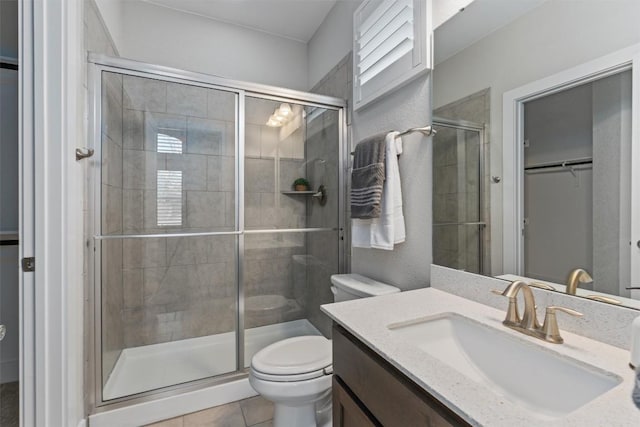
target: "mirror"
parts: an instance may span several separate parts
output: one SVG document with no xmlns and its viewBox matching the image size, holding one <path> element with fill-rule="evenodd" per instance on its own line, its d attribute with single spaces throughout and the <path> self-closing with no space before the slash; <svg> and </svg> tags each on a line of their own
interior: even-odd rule
<svg viewBox="0 0 640 427">
<path fill-rule="evenodd" d="M 635 109 L 640 100 L 632 87 L 639 87 L 640 39 L 637 22 L 640 17 L 640 2 L 629 0 L 484 0 L 464 1 L 462 10 L 442 11 L 446 2 L 437 0 L 435 22 L 442 22 L 435 30 L 433 85 L 434 127 L 438 132 L 433 141 L 433 263 L 508 280 L 522 278 L 539 286 L 570 294 L 577 283 L 575 295 L 640 309 L 640 290 L 627 289 L 640 284 L 640 247 L 635 243 L 640 237 L 640 174 L 631 167 L 640 161 L 640 135 Z M 582 268 L 589 274 L 576 276 L 572 286 L 567 286 L 571 270 Z"/>
</svg>

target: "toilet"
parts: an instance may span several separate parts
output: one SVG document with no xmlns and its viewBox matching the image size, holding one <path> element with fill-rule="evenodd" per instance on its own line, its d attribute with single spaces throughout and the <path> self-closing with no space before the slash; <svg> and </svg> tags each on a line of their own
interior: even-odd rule
<svg viewBox="0 0 640 427">
<path fill-rule="evenodd" d="M 255 354 L 252 359 L 249 376 L 250 383 L 255 390 L 266 399 L 272 401 L 275 409 L 273 422 L 275 427 L 328 427 L 332 425 L 331 413 L 332 351 L 331 341 L 322 336 L 300 336 L 279 341 L 264 348 Z M 401 292 L 398 288 L 374 280 L 358 274 L 340 274 L 331 276 L 332 291 L 335 302 L 378 296 Z"/>
</svg>

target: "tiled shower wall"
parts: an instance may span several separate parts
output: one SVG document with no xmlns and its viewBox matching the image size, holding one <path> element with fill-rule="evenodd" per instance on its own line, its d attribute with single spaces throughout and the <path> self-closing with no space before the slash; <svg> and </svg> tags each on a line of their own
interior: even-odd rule
<svg viewBox="0 0 640 427">
<path fill-rule="evenodd" d="M 210 231 L 232 231 L 235 227 L 235 135 L 236 101 L 233 93 L 104 71 L 102 109 L 102 234 L 111 236 Z M 236 236 L 162 237 L 105 239 L 101 241 L 102 259 L 102 302 L 103 380 L 107 378 L 122 349 L 234 331 L 235 325 L 237 263 Z M 270 230 L 312 227 L 337 227 L 339 186 L 338 177 L 338 112 L 321 110 L 307 125 L 300 106 L 292 106 L 299 117 L 298 124 L 280 128 L 267 127 L 265 123 L 279 102 L 246 98 L 245 184 L 245 225 L 247 230 Z M 328 276 L 338 271 L 337 232 L 317 233 L 266 233 L 245 235 L 244 276 L 246 302 L 245 327 L 250 328 L 308 317 L 327 336 L 331 325 L 319 311 L 319 305 L 332 301 Z M 324 207 L 308 196 L 284 194 L 300 176 L 309 179 L 314 190 L 322 184 L 327 188 L 328 202 Z M 164 173 L 174 174 L 172 210 L 167 208 L 167 195 L 159 177 Z M 286 299 L 285 307 L 269 310 L 270 295 Z M 160 218 L 170 218 L 172 225 L 162 224 Z"/>
<path fill-rule="evenodd" d="M 172 232 L 231 231 L 235 224 L 235 159 L 235 94 L 138 77 L 104 73 L 104 82 L 118 81 L 119 86 L 105 83 L 107 89 L 103 97 L 103 120 L 111 136 L 103 141 L 103 190 L 103 234 L 152 234 Z M 106 356 L 115 340 L 124 348 L 232 331 L 235 327 L 236 255 L 234 236 L 199 236 L 174 238 L 113 239 L 103 241 L 102 285 L 103 293 L 103 344 Z M 157 209 L 167 205 L 158 195 L 167 189 L 158 188 L 159 171 L 170 171 L 181 178 L 173 204 L 179 208 L 170 214 L 175 225 L 161 225 Z M 172 137 L 174 152 L 158 143 L 164 135 Z M 111 364 L 105 364 L 105 377 Z M 110 125 L 118 119 L 120 126 Z"/>
<path fill-rule="evenodd" d="M 310 227 L 338 227 L 338 193 L 340 185 L 338 175 L 340 154 L 337 138 L 339 134 L 339 118 L 337 112 L 327 111 L 314 121 L 309 122 L 307 152 L 308 159 L 323 159 L 326 163 L 312 163 L 310 167 L 326 172 L 324 184 L 329 195 L 327 203 L 324 207 L 310 204 L 309 209 Z M 309 267 L 307 286 L 308 290 L 307 296 L 308 318 L 324 335 L 330 337 L 331 333 L 331 322 L 319 309 L 319 305 L 334 301 L 329 277 L 339 271 L 339 259 L 335 249 L 340 245 L 334 232 L 308 235 L 309 256 L 312 263 Z M 348 106 L 345 110 L 347 125 L 350 126 L 352 98 L 352 56 L 350 52 L 312 88 L 311 92 L 347 100 Z M 350 220 L 346 220 L 344 234 L 345 265 L 348 270 L 350 263 Z M 347 146 L 347 151 L 351 151 L 350 142 L 350 132 L 346 132 L 348 138 L 344 142 Z M 345 191 L 349 189 L 350 174 L 345 174 Z M 348 202 L 345 206 L 347 219 L 351 216 Z M 347 193 L 345 200 L 349 198 Z"/>
<path fill-rule="evenodd" d="M 484 174 L 481 178 L 484 185 L 483 199 L 478 204 L 478 167 L 478 139 L 473 132 L 463 132 L 467 139 L 464 147 L 458 145 L 458 131 L 448 128 L 440 128 L 437 136 L 433 138 L 434 171 L 433 206 L 434 223 L 475 222 L 479 220 L 480 209 L 487 225 L 484 229 L 482 241 L 483 255 L 482 263 L 485 272 L 489 272 L 490 262 L 489 171 L 489 155 L 484 156 Z M 480 272 L 478 238 L 479 228 L 475 226 L 434 226 L 434 264 L 476 272 Z M 434 116 L 447 119 L 468 121 L 485 125 L 484 152 L 488 154 L 489 140 L 488 127 L 490 119 L 490 90 L 486 89 L 434 110 Z"/>
<path fill-rule="evenodd" d="M 103 187 L 103 234 L 153 234 L 171 232 L 232 231 L 235 224 L 235 133 L 235 97 L 229 93 L 144 78 L 105 73 L 103 120 L 110 136 L 104 138 Z M 235 236 L 199 237 L 103 240 L 103 335 L 105 354 L 112 348 L 120 349 L 232 331 L 235 325 L 236 269 Z M 272 101 L 248 99 L 245 169 L 245 223 L 247 229 L 304 228 L 307 223 L 307 199 L 283 194 L 297 177 L 307 177 L 304 146 L 306 131 L 305 122 L 289 133 L 264 125 L 275 105 Z M 261 311 L 263 299 L 253 299 L 246 312 L 246 328 L 305 318 L 304 288 L 294 279 L 300 275 L 300 261 L 307 252 L 304 233 L 246 235 L 245 240 L 245 296 L 279 295 L 289 300 L 286 309 L 272 312 Z M 161 170 L 181 173 L 180 226 L 158 225 L 158 174 Z M 183 153 L 158 152 L 158 134 L 172 136 Z"/>
<path fill-rule="evenodd" d="M 280 106 L 279 102 L 248 97 L 246 101 L 245 168 L 245 225 L 247 230 L 258 229 L 267 230 L 305 228 L 307 220 L 306 206 L 304 197 L 286 195 L 281 192 L 290 190 L 295 179 L 306 176 L 305 165 L 305 141 L 306 127 L 299 106 L 291 105 L 298 120 L 293 120 L 288 127 L 268 127 L 266 123 L 270 115 Z M 296 261 L 306 254 L 306 245 L 303 233 L 291 233 L 283 234 L 268 233 L 246 235 L 244 259 L 245 309 L 245 327 L 250 328 L 305 318 L 305 309 L 301 296 L 305 291 L 296 280 L 303 273 Z M 274 308 L 272 297 L 287 299 L 285 307 Z"/>
<path fill-rule="evenodd" d="M 110 73 L 105 75 L 102 81 L 102 90 L 104 95 L 102 99 L 102 127 L 103 173 L 101 181 L 102 204 L 107 208 L 102 210 L 102 230 L 104 234 L 121 234 L 123 221 L 122 202 L 123 191 L 122 186 L 122 76 Z M 103 314 L 103 374 L 104 378 L 110 371 L 124 346 L 124 328 L 122 316 L 123 304 L 123 242 L 119 240 L 107 240 L 102 243 L 102 299 L 105 310 Z"/>
<path fill-rule="evenodd" d="M 102 296 L 104 301 L 112 308 L 113 315 L 104 316 L 105 325 L 108 329 L 103 338 L 105 350 L 103 368 L 105 376 L 111 371 L 124 345 L 124 334 L 121 315 L 122 307 L 122 287 L 120 267 L 117 260 L 121 257 L 122 245 L 115 242 L 105 244 L 105 254 L 109 253 L 113 260 L 113 271 L 103 278 L 111 284 L 111 289 Z M 107 78 L 104 83 L 104 89 L 107 96 L 103 101 L 103 106 L 110 104 L 116 112 L 108 118 L 109 122 L 104 127 L 101 132 L 102 138 L 111 157 L 109 166 L 113 170 L 121 170 L 122 162 L 121 151 L 122 137 L 118 130 L 122 128 L 122 117 L 118 118 L 118 111 L 122 110 L 121 90 L 122 81 L 116 78 Z M 100 15 L 94 0 L 85 0 L 83 4 L 84 24 L 84 51 L 107 54 L 114 56 L 118 55 L 117 50 Z M 120 203 L 121 191 L 121 180 L 116 178 L 117 172 L 114 176 L 102 181 L 103 193 L 109 195 L 116 204 Z M 110 212 L 109 228 L 116 230 L 122 225 L 122 213 Z M 87 275 L 89 259 L 87 255 L 84 261 L 85 280 L 89 283 Z M 89 216 L 90 209 L 88 203 L 89 198 L 85 196 L 85 218 Z M 85 80 L 83 85 L 86 99 L 88 100 L 88 86 L 85 73 L 83 73 Z M 88 319 L 92 312 L 85 310 L 85 318 Z M 88 228 L 85 234 L 89 239 Z"/>
<path fill-rule="evenodd" d="M 307 168 L 308 175 L 315 184 L 315 190 L 321 185 L 325 186 L 327 197 L 326 205 L 322 206 L 314 199 L 307 200 L 308 218 L 308 227 L 329 228 L 337 228 L 339 215 L 339 177 L 338 173 L 340 165 L 339 158 L 340 154 L 338 141 L 339 131 L 339 112 L 330 110 L 324 112 L 308 123 L 307 133 L 307 157 L 309 161 Z M 305 298 L 307 311 L 307 317 L 311 323 L 327 337 L 331 337 L 331 320 L 320 311 L 320 305 L 333 302 L 333 295 L 331 291 L 330 276 L 339 272 L 338 235 L 334 232 L 307 233 L 307 239 L 308 256 L 306 260 L 307 277 Z"/>
</svg>

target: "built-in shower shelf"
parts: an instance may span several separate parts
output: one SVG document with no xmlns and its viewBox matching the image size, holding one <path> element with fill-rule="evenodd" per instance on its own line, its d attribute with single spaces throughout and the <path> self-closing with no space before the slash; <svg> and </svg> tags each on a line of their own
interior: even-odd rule
<svg viewBox="0 0 640 427">
<path fill-rule="evenodd" d="M 326 188 L 324 185 L 320 185 L 316 191 L 281 191 L 281 194 L 292 196 L 309 196 L 317 199 L 320 205 L 323 206 L 326 204 L 327 196 Z"/>
<path fill-rule="evenodd" d="M 282 191 L 281 194 L 288 195 L 313 195 L 317 193 L 317 191 Z"/>
</svg>

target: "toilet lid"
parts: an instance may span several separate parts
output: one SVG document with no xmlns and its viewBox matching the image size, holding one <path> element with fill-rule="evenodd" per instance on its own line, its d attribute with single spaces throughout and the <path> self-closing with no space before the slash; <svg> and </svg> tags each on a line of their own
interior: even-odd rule
<svg viewBox="0 0 640 427">
<path fill-rule="evenodd" d="M 283 340 L 270 345 L 261 350 L 253 356 L 251 368 L 262 373 L 272 375 L 285 375 L 289 376 L 320 371 L 328 367 L 332 364 L 332 348 L 331 341 L 321 336 L 302 336 Z"/>
</svg>

